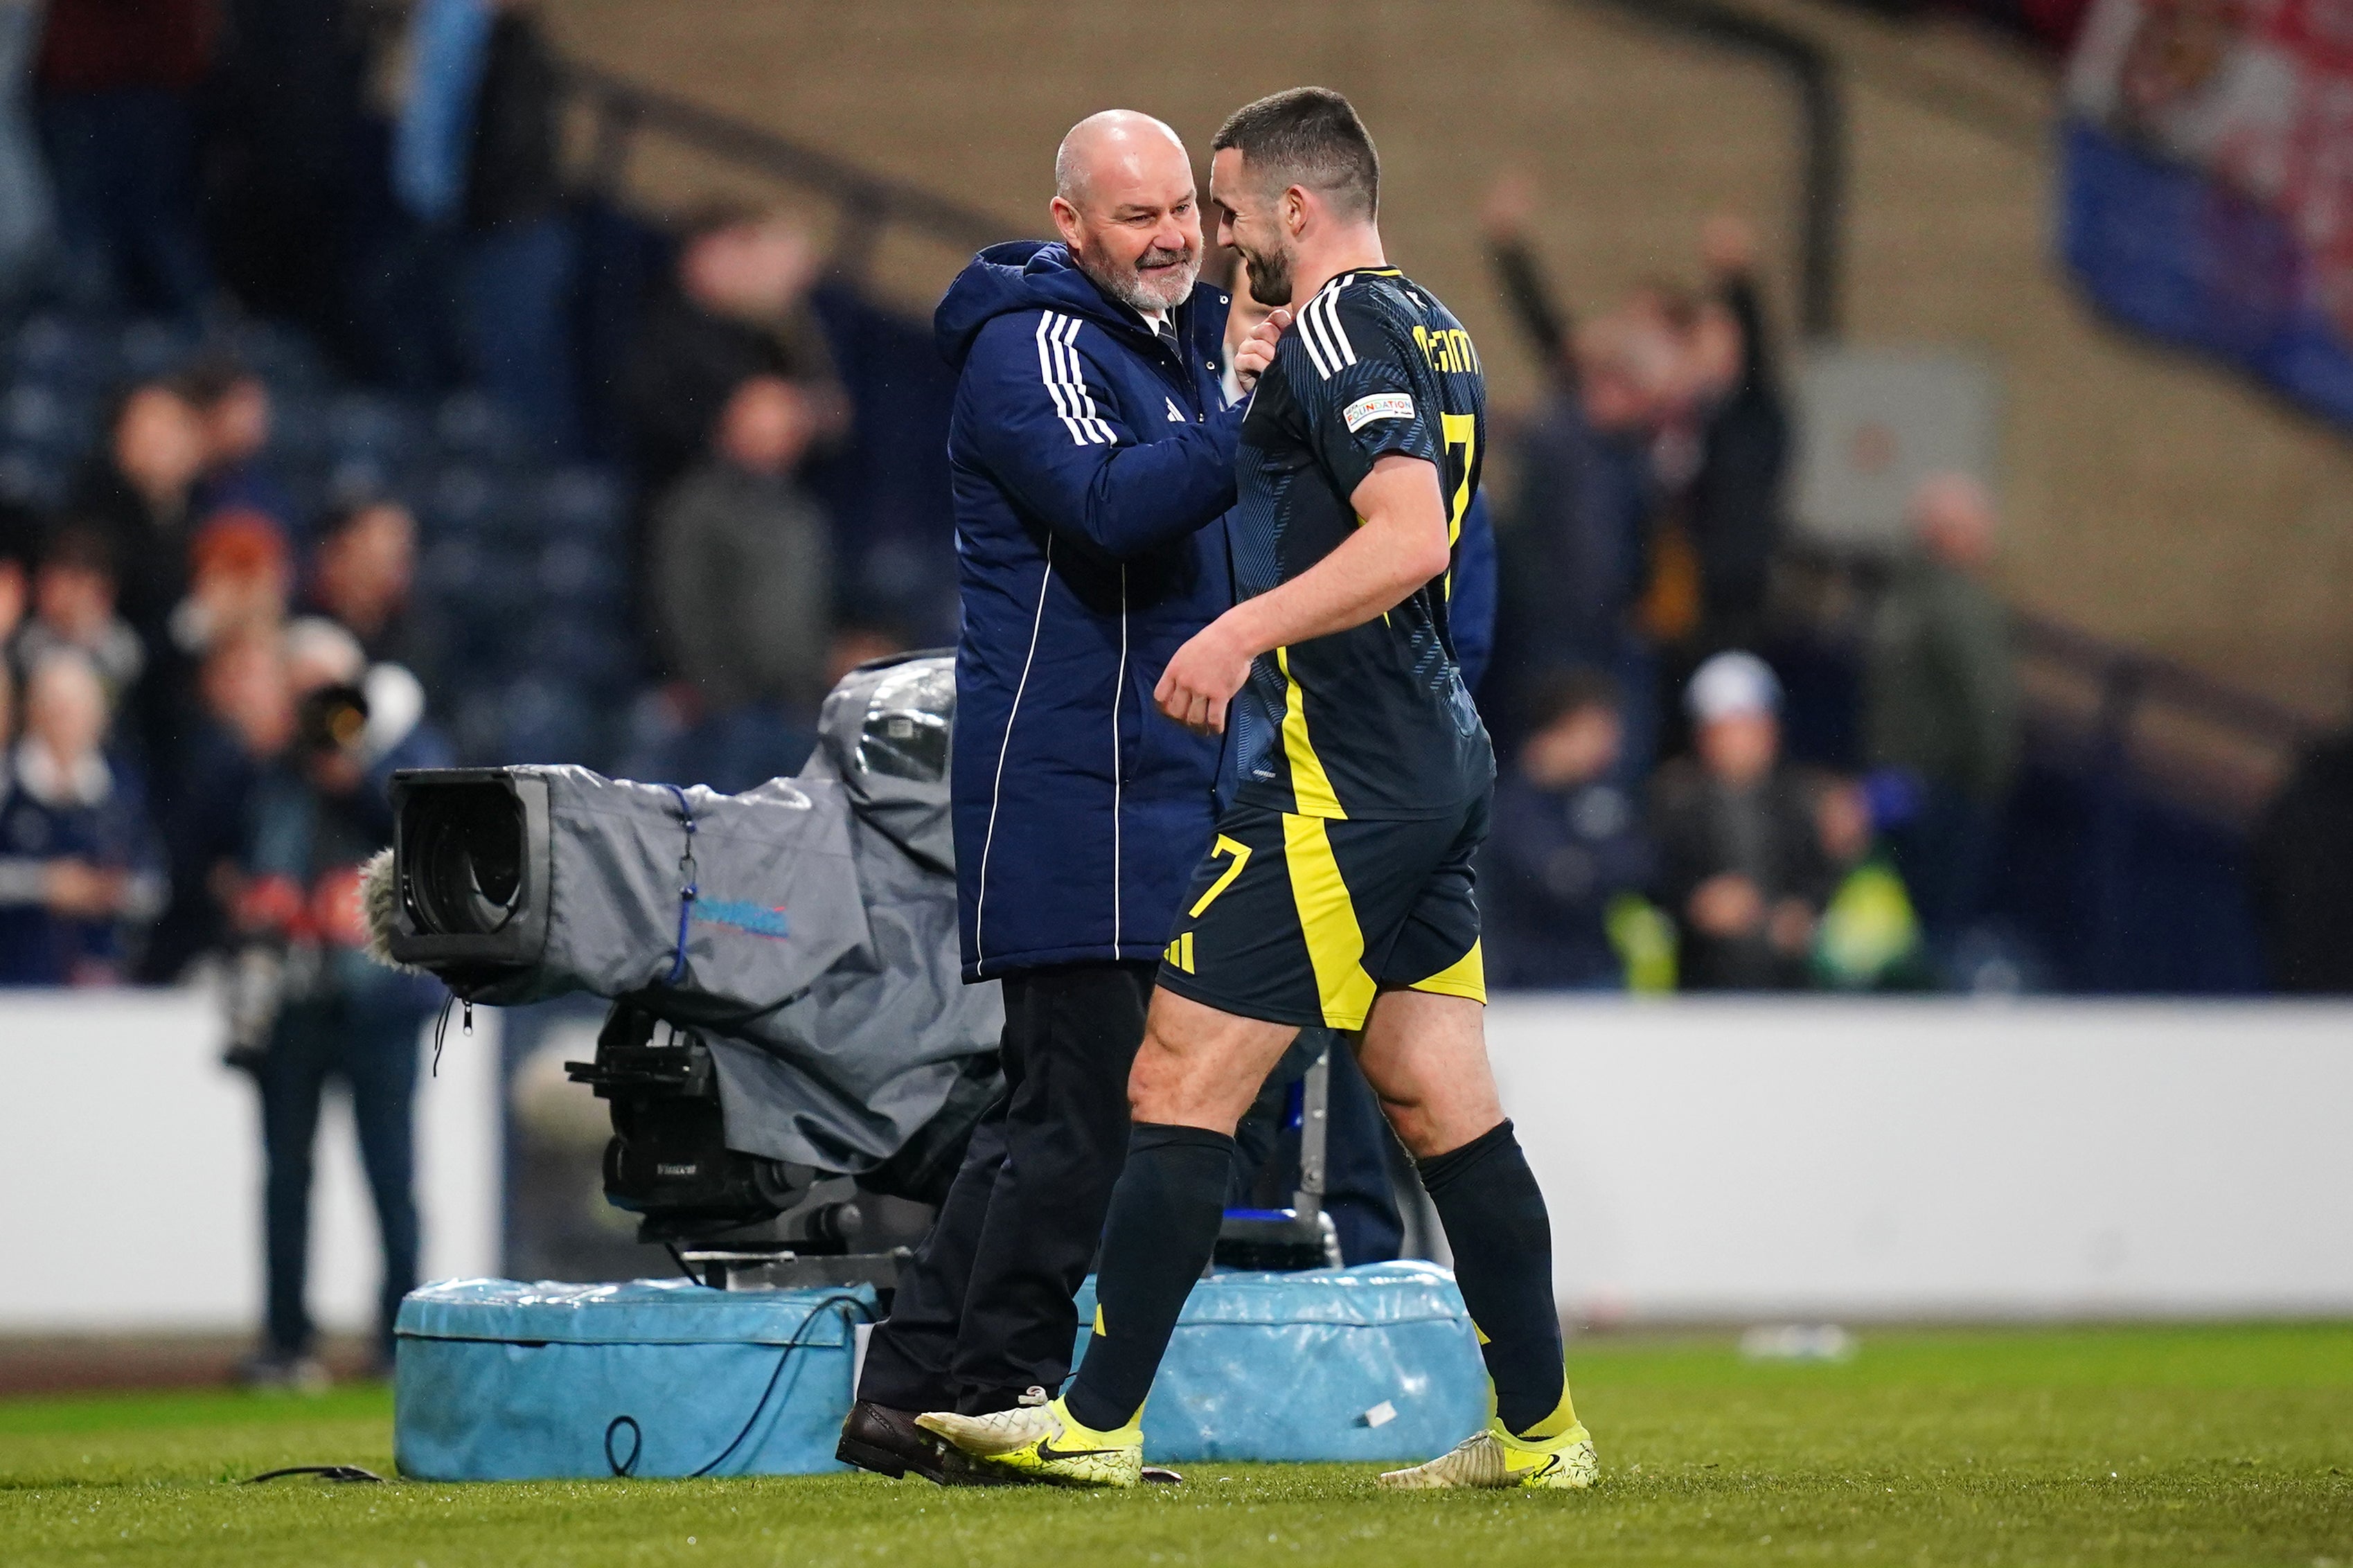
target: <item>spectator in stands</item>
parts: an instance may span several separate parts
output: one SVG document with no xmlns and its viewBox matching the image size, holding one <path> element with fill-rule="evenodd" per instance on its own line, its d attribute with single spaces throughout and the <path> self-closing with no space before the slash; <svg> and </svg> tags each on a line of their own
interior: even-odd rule
<svg viewBox="0 0 2353 1568">
<path fill-rule="evenodd" d="M 111 711 L 119 711 L 137 685 L 147 660 L 141 639 L 116 613 L 116 584 L 112 556 L 102 537 L 85 526 L 69 525 L 49 545 L 33 584 L 33 615 L 17 634 L 13 655 L 20 672 L 26 672 L 48 652 L 70 648 L 89 659 L 102 681 Z"/>
<path fill-rule="evenodd" d="M 721 415 L 744 380 L 769 375 L 799 384 L 808 396 L 819 436 L 831 437 L 846 425 L 847 410 L 829 349 L 808 300 L 820 260 L 813 241 L 801 226 L 757 208 L 718 205 L 694 217 L 681 237 L 674 279 L 649 301 L 626 374 L 624 395 L 633 430 L 640 478 L 657 494 L 708 455 Z"/>
<path fill-rule="evenodd" d="M 1503 710 L 1527 709 L 1540 684 L 1575 667 L 1588 666 L 1611 671 L 1635 696 L 1629 741 L 1644 766 L 1649 757 L 1648 662 L 1632 634 L 1630 614 L 1644 580 L 1646 530 L 1658 500 L 1648 447 L 1665 405 L 1676 355 L 1670 335 L 1648 314 L 1620 310 L 1573 328 L 1542 274 L 1526 237 L 1536 197 L 1525 178 L 1509 175 L 1495 184 L 1483 213 L 1492 259 L 1524 336 L 1547 376 L 1539 404 L 1519 436 L 1516 468 L 1519 479 L 1499 541 L 1502 554 L 1497 657 L 1520 679 L 1517 691 L 1499 692 Z"/>
<path fill-rule="evenodd" d="M 1657 883 L 1661 900 L 1681 926 L 1679 968 L 1683 988 L 1696 990 L 1774 990 L 1804 986 L 1816 923 L 1837 878 L 1824 849 L 1810 789 L 1779 762 L 1779 682 L 1765 662 L 1743 651 L 1727 651 L 1703 663 L 1685 690 L 1685 706 L 1694 729 L 1695 755 L 1662 768 L 1654 787 L 1652 834 L 1660 858 Z"/>
<path fill-rule="evenodd" d="M 362 145 L 368 13 L 379 10 L 365 0 L 222 0 L 213 79 L 207 97 L 206 198 L 214 257 L 227 289 L 256 316 L 292 320 L 331 345 L 348 337 L 351 213 L 363 177 L 356 154 Z"/>
<path fill-rule="evenodd" d="M 30 551 L 26 548 L 29 542 L 0 537 L 0 652 L 8 649 L 24 622 L 31 603 Z M 0 743 L 5 743 L 6 734 L 0 731 Z"/>
<path fill-rule="evenodd" d="M 1599 672 L 1582 668 L 1551 675 L 1537 686 L 1525 741 L 1494 794 L 1493 826 L 1483 857 L 1482 905 L 1491 913 L 1485 949 L 1490 974 L 1504 986 L 1618 989 L 1624 984 L 1623 965 L 1608 931 L 1613 904 L 1648 887 L 1651 858 L 1637 809 L 1616 778 L 1622 731 L 1615 684 Z"/>
<path fill-rule="evenodd" d="M 146 671 L 130 711 L 124 715 L 151 766 L 172 754 L 188 678 L 169 635 L 168 618 L 186 592 L 191 500 L 206 456 L 201 422 L 181 390 L 163 382 L 149 382 L 129 391 L 110 424 L 107 447 L 92 458 L 77 483 L 69 513 L 94 527 L 104 540 L 117 578 L 121 613 L 139 637 L 146 656 Z"/>
<path fill-rule="evenodd" d="M 327 520 L 313 556 L 309 599 L 313 609 L 338 623 L 356 637 L 371 660 L 392 660 L 416 668 L 420 661 L 408 606 L 416 572 L 417 526 L 412 513 L 399 501 L 386 498 L 369 500 L 339 510 Z"/>
<path fill-rule="evenodd" d="M 195 489 L 206 460 L 205 433 L 198 413 L 181 390 L 167 382 L 151 382 L 135 386 L 123 397 L 109 425 L 105 448 L 93 456 L 78 480 L 70 512 L 88 520 L 103 532 L 121 573 L 123 612 L 144 638 L 158 635 L 185 589 L 188 531 Z"/>
<path fill-rule="evenodd" d="M 229 942 L 228 905 L 257 783 L 291 741 L 296 715 L 281 628 L 274 624 L 251 620 L 226 631 L 211 645 L 199 678 L 202 714 L 194 727 L 173 789 L 159 816 L 170 878 L 170 901 L 155 928 L 142 963 L 142 977 L 160 984 L 175 980 L 196 958 L 223 950 Z"/>
<path fill-rule="evenodd" d="M 565 455 L 579 440 L 571 311 L 577 268 L 576 237 L 568 213 L 560 160 L 560 88 L 554 57 L 532 8 L 522 0 L 419 0 L 411 19 L 411 73 L 395 145 L 395 187 L 411 216 L 452 242 L 460 345 L 470 375 L 504 405 L 551 454 Z"/>
<path fill-rule="evenodd" d="M 1783 531 L 1783 489 L 1791 437 L 1776 356 L 1767 335 L 1757 281 L 1754 232 L 1740 219 L 1719 215 L 1704 230 L 1702 251 L 1711 289 L 1692 317 L 1685 337 L 1689 390 L 1698 437 L 1697 463 L 1682 498 L 1682 514 L 1699 558 L 1704 646 L 1720 648 L 1752 640 L 1758 631 L 1770 566 Z"/>
<path fill-rule="evenodd" d="M 285 618 L 291 584 L 291 563 L 285 537 L 271 518 L 248 509 L 232 509 L 211 517 L 196 532 L 190 546 L 190 589 L 173 613 L 169 628 L 178 654 L 193 664 L 199 661 L 223 635 L 247 625 L 276 626 Z"/>
<path fill-rule="evenodd" d="M 1879 841 L 1871 793 L 1863 784 L 1847 777 L 1818 779 L 1814 793 L 1817 829 L 1835 887 L 1821 913 L 1812 948 L 1812 969 L 1818 985 L 1845 991 L 1926 989 L 1933 979 L 1925 963 L 1915 912 L 1903 881 Z"/>
<path fill-rule="evenodd" d="M 8 751 L 4 790 L 0 788 L 0 984 L 46 985 L 107 984 L 124 976 L 129 938 L 160 911 L 164 889 L 158 857 L 137 791 L 108 763 L 101 744 L 110 720 L 105 688 L 91 661 L 77 650 L 58 647 L 30 665 L 24 687 L 24 736 Z"/>
<path fill-rule="evenodd" d="M 415 1200 L 413 1108 L 421 1027 L 431 1011 L 433 988 L 367 960 L 360 868 L 390 839 L 378 745 L 369 738 L 380 721 L 356 680 L 331 680 L 303 693 L 291 752 L 257 783 L 237 905 L 237 927 L 248 947 L 238 966 L 250 973 L 257 958 L 276 958 L 277 1005 L 259 1054 L 246 1056 L 260 1091 L 266 1158 L 267 1311 L 264 1347 L 243 1369 L 247 1382 L 262 1386 L 316 1386 L 325 1376 L 311 1354 L 314 1330 L 305 1303 L 312 1153 L 321 1101 L 331 1077 L 346 1083 L 385 1258 L 376 1341 L 382 1365 L 390 1364 L 392 1320 L 400 1298 L 417 1283 L 418 1229 Z M 290 664 L 299 681 L 357 671 L 360 654 L 348 637 L 327 626 Z"/>
<path fill-rule="evenodd" d="M 84 304 L 164 312 L 193 321 L 209 304 L 212 284 L 198 226 L 196 92 L 207 71 L 213 27 L 208 0 L 50 0 L 37 71 L 40 123 L 56 189 L 67 285 Z"/>
<path fill-rule="evenodd" d="M 691 695 L 687 705 L 702 721 L 685 740 L 686 760 L 702 783 L 736 790 L 796 769 L 811 744 L 816 707 L 824 695 L 831 619 L 828 526 L 823 512 L 794 478 L 817 428 L 809 395 L 790 381 L 764 375 L 745 379 L 724 405 L 710 459 L 691 472 L 659 502 L 655 518 L 653 586 L 656 628 L 666 668 Z"/>
<path fill-rule="evenodd" d="M 1872 621 L 1864 672 L 1863 741 L 1869 764 L 1893 773 L 1912 802 L 1910 817 L 1889 834 L 1896 860 L 1932 945 L 1947 951 L 1980 912 L 2001 812 L 2015 773 L 2021 747 L 2018 685 L 2006 610 L 1982 581 L 1996 542 L 1997 519 L 1990 499 L 1978 480 L 1949 472 L 1923 480 L 1909 504 L 1915 547 L 1903 557 Z"/>
<path fill-rule="evenodd" d="M 272 412 L 269 387 L 259 375 L 230 361 L 212 360 L 200 364 L 179 378 L 179 388 L 196 416 L 204 448 L 200 479 L 191 493 L 191 507 L 195 516 L 207 516 L 236 507 L 264 515 L 290 538 L 302 523 L 290 495 L 261 461 L 270 438 Z"/>
</svg>

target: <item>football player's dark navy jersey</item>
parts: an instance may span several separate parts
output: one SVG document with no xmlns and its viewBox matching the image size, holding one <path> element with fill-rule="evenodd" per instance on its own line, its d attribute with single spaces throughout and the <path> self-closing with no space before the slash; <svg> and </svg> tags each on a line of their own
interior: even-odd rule
<svg viewBox="0 0 2353 1568">
<path fill-rule="evenodd" d="M 1299 309 L 1246 413 L 1238 457 L 1238 504 L 1229 521 L 1238 596 L 1254 596 L 1308 571 L 1347 538 L 1358 522 L 1350 499 L 1381 456 L 1396 452 L 1437 465 L 1453 544 L 1476 489 L 1486 441 L 1483 377 L 1470 338 L 1444 305 L 1391 268 L 1344 272 Z M 1491 743 L 1459 674 L 1446 614 L 1451 568 L 1390 610 L 1358 626 L 1261 655 L 1230 708 L 1239 771 L 1237 800 L 1299 815 L 1328 818 L 1414 817 L 1447 814 L 1489 789 L 1494 774 Z"/>
</svg>

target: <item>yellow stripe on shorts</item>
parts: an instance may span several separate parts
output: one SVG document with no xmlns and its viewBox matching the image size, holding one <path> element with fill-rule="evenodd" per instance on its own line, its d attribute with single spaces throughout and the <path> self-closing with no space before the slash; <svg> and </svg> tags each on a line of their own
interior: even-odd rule
<svg viewBox="0 0 2353 1568">
<path fill-rule="evenodd" d="M 1487 1001 L 1481 942 L 1474 940 L 1473 944 L 1462 957 L 1445 969 L 1409 986 L 1410 990 L 1463 997 L 1483 1004 Z"/>
<path fill-rule="evenodd" d="M 1376 993 L 1376 984 L 1363 967 L 1364 940 L 1347 889 L 1334 857 L 1324 818 L 1287 813 L 1282 815 L 1287 867 L 1298 916 L 1315 977 L 1324 1026 L 1348 1031 L 1362 1027 Z"/>
</svg>

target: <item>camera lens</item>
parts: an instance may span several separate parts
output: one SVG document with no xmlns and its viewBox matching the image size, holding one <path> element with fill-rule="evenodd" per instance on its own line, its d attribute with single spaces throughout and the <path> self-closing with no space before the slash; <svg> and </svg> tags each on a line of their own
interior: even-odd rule
<svg viewBox="0 0 2353 1568">
<path fill-rule="evenodd" d="M 525 835 L 522 806 L 506 789 L 482 782 L 421 790 L 408 798 L 403 827 L 402 891 L 410 914 L 421 933 L 438 935 L 488 935 L 501 930 L 519 911 Z"/>
</svg>

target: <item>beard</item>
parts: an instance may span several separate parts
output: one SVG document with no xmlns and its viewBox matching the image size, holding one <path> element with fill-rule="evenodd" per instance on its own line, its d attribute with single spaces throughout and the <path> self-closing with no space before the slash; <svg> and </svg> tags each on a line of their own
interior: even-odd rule
<svg viewBox="0 0 2353 1568">
<path fill-rule="evenodd" d="M 1191 298 L 1200 267 L 1197 247 L 1181 249 L 1150 248 L 1127 266 L 1108 265 L 1100 255 L 1073 253 L 1082 270 L 1106 293 L 1142 314 L 1171 310 Z"/>
<path fill-rule="evenodd" d="M 1291 305 L 1293 290 L 1292 258 L 1288 252 L 1260 253 L 1237 245 L 1236 249 L 1247 266 L 1250 297 L 1260 304 L 1271 307 L 1282 307 Z"/>
</svg>

